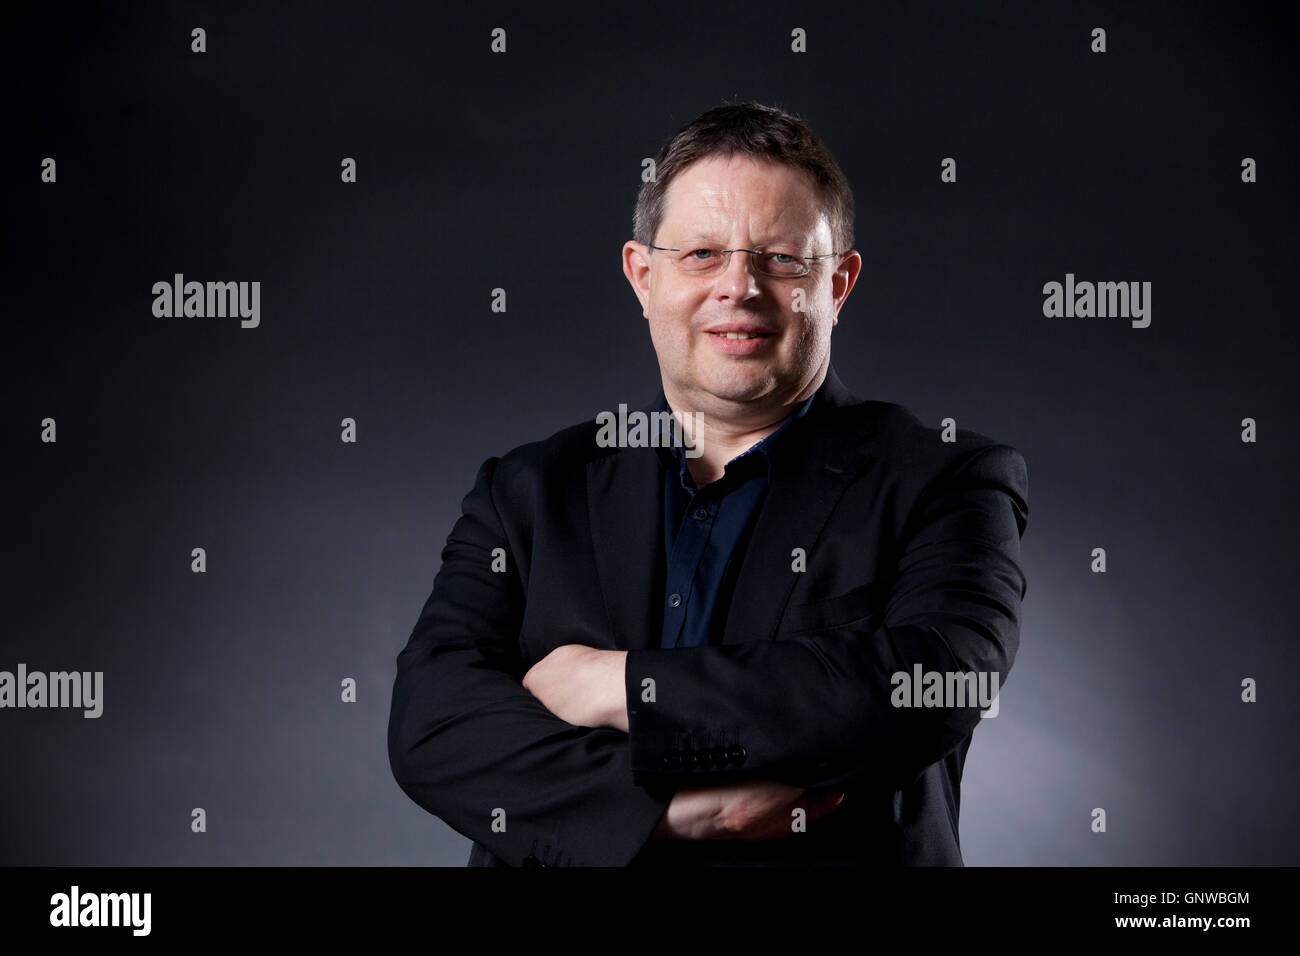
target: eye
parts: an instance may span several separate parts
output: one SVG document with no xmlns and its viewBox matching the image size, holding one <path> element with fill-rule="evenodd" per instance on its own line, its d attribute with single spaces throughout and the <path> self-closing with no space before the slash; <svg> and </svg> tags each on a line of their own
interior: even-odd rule
<svg viewBox="0 0 1300 956">
<path fill-rule="evenodd" d="M 789 264 L 796 261 L 794 256 L 788 254 L 776 252 L 771 254 L 777 261 L 783 264 Z"/>
<path fill-rule="evenodd" d="M 706 257 L 700 256 L 697 254 L 702 253 L 709 255 L 716 254 L 715 250 L 707 248 L 698 248 L 687 253 L 687 258 L 696 258 L 701 261 Z"/>
</svg>

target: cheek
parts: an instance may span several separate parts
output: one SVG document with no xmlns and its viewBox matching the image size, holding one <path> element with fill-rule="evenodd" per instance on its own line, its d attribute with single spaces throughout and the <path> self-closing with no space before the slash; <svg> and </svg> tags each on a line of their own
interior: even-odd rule
<svg viewBox="0 0 1300 956">
<path fill-rule="evenodd" d="M 691 320 L 694 314 L 694 303 L 688 295 L 668 292 L 659 292 L 651 298 L 650 316 L 651 336 L 656 345 L 663 344 L 668 346 L 679 342 L 683 347 L 689 343 L 691 332 Z"/>
<path fill-rule="evenodd" d="M 793 340 L 792 349 L 798 354 L 808 356 L 816 354 L 829 345 L 830 318 L 815 313 L 795 313 L 798 323 L 798 331 Z"/>
<path fill-rule="evenodd" d="M 688 347 L 684 334 L 681 330 L 680 324 L 675 319 L 660 312 L 650 321 L 650 330 L 652 346 L 658 355 L 667 357 L 682 354 Z"/>
</svg>

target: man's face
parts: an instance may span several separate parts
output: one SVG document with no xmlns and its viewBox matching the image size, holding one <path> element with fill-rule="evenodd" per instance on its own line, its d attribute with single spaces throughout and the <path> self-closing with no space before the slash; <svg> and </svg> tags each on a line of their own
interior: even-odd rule
<svg viewBox="0 0 1300 956">
<path fill-rule="evenodd" d="M 642 303 L 669 401 L 726 418 L 739 412 L 736 403 L 748 403 L 756 414 L 807 396 L 820 383 L 829 362 L 831 329 L 861 267 L 857 252 L 811 263 L 812 271 L 803 278 L 772 277 L 761 273 L 750 253 L 734 252 L 724 272 L 711 276 L 684 274 L 670 259 L 679 253 L 653 251 L 634 241 L 623 246 L 624 271 Z M 738 155 L 701 160 L 677 175 L 669 186 L 664 217 L 653 244 L 688 251 L 704 246 L 719 249 L 760 249 L 814 257 L 834 252 L 831 229 L 811 179 L 803 171 Z M 728 339 L 722 332 L 741 329 L 760 333 L 756 339 Z"/>
</svg>

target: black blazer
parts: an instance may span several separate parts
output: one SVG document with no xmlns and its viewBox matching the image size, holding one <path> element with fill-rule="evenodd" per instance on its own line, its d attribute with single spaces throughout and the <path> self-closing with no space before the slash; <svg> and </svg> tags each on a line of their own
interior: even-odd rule
<svg viewBox="0 0 1300 956">
<path fill-rule="evenodd" d="M 398 664 L 387 737 L 394 778 L 411 799 L 475 843 L 469 865 L 962 865 L 958 836 L 959 787 L 979 708 L 902 708 L 891 705 L 891 674 L 914 670 L 996 672 L 1004 682 L 1018 648 L 1020 603 L 1026 592 L 1019 551 L 1028 516 L 1026 463 L 1018 450 L 962 428 L 950 443 L 899 405 L 853 397 L 831 367 L 807 414 L 787 435 L 799 451 L 781 455 L 744 555 L 720 646 L 659 649 L 665 563 L 661 514 L 663 468 L 654 448 L 599 448 L 594 418 L 484 462 L 441 554 L 442 566 Z M 761 841 L 648 841 L 675 787 L 708 785 L 746 775 L 847 792 L 841 807 L 788 837 Z M 528 668 L 566 642 L 626 650 L 630 731 L 574 726 L 552 714 L 520 684 Z M 641 700 L 646 678 L 653 679 L 654 702 Z"/>
</svg>

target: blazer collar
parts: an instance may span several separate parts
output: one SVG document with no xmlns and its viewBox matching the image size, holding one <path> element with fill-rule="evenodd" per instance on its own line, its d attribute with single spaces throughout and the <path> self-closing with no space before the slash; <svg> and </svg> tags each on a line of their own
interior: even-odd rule
<svg viewBox="0 0 1300 956">
<path fill-rule="evenodd" d="M 862 400 L 846 389 L 831 365 L 805 416 L 792 424 L 783 441 L 783 454 L 775 458 L 768 495 L 757 519 L 737 581 L 723 637 L 724 644 L 773 639 L 797 577 L 791 567 L 794 548 L 802 548 L 810 558 L 834 506 L 854 477 L 874 459 L 864 444 L 872 428 L 873 416 L 850 413 Z M 663 586 L 663 537 L 661 505 L 665 470 L 654 447 L 622 448 L 588 462 L 586 470 L 588 511 L 597 571 L 616 650 L 657 648 Z M 658 408 L 662 394 L 638 410 L 649 413 Z"/>
</svg>

